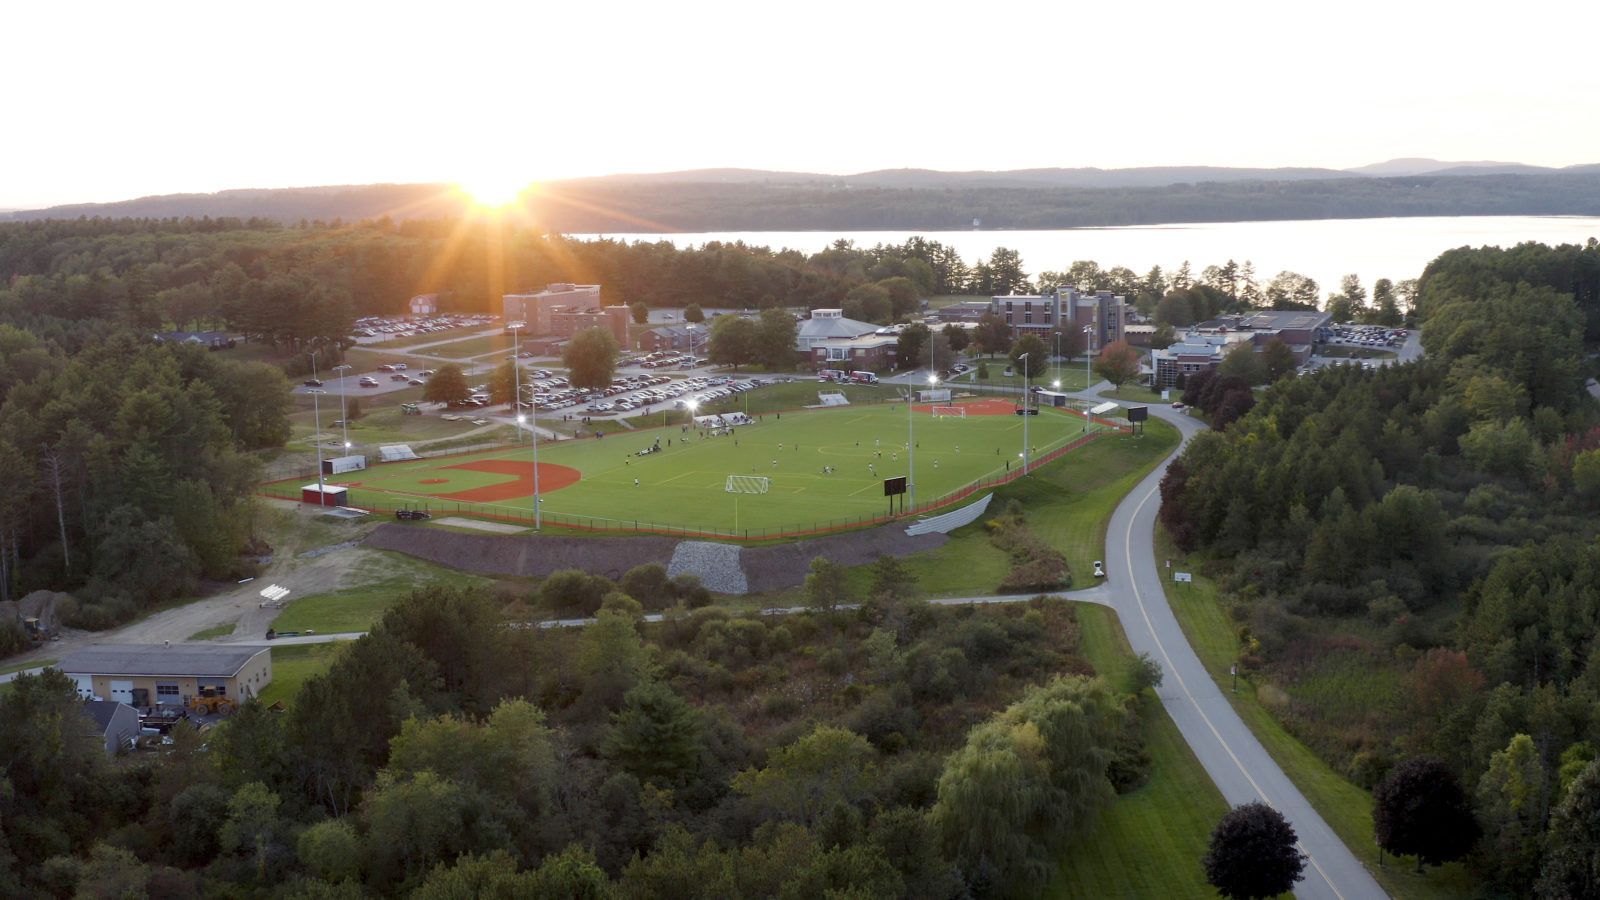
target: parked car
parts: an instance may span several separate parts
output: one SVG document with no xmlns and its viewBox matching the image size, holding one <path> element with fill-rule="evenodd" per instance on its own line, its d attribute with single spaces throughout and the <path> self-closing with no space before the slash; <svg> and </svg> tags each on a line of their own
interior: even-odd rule
<svg viewBox="0 0 1600 900">
<path fill-rule="evenodd" d="M 364 376 L 360 378 L 359 383 L 361 387 L 375 387 L 379 385 L 379 382 L 374 378 L 370 376 Z"/>
<path fill-rule="evenodd" d="M 319 388 L 324 386 L 324 382 L 314 378 L 305 380 L 303 384 L 308 387 Z"/>
</svg>

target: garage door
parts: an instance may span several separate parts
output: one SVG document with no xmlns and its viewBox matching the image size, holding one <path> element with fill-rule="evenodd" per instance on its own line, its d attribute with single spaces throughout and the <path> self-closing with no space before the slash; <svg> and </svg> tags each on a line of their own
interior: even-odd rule
<svg viewBox="0 0 1600 900">
<path fill-rule="evenodd" d="M 74 678 L 80 699 L 86 699 L 92 697 L 93 691 L 92 676 L 80 674 L 73 676 Z"/>
<path fill-rule="evenodd" d="M 110 682 L 110 690 L 111 696 L 107 699 L 131 704 L 132 700 L 133 681 L 112 679 Z"/>
</svg>

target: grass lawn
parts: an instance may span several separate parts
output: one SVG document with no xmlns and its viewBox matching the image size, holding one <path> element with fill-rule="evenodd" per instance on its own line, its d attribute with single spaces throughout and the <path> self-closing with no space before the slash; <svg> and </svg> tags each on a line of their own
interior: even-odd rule
<svg viewBox="0 0 1600 900">
<path fill-rule="evenodd" d="M 230 635 L 234 633 L 236 627 L 236 623 L 225 623 L 214 627 L 197 632 L 189 636 L 188 640 L 195 641 Z"/>
<path fill-rule="evenodd" d="M 1019 373 L 1007 378 L 1004 373 L 1010 362 L 1004 356 L 991 359 L 967 360 L 970 370 L 952 381 L 955 386 L 969 385 L 978 389 L 1005 389 L 1014 393 L 1025 386 L 1025 381 Z M 1062 391 L 1080 391 L 1086 388 L 1087 377 L 1081 360 L 1074 363 L 1063 360 L 1059 367 L 1050 369 L 1032 379 L 1028 384 L 1054 390 L 1058 380 Z M 977 377 L 978 365 L 981 361 L 987 365 L 990 378 L 982 379 Z"/>
<path fill-rule="evenodd" d="M 456 359 L 465 359 L 496 352 L 509 356 L 513 353 L 514 341 L 511 334 L 493 334 L 466 338 L 448 343 L 426 348 L 420 352 L 428 355 Z"/>
<path fill-rule="evenodd" d="M 55 664 L 60 660 L 54 659 L 47 659 L 28 662 L 16 663 L 0 666 L 0 675 L 8 674 L 32 668 L 50 666 Z"/>
<path fill-rule="evenodd" d="M 1344 778 L 1289 734 L 1257 699 L 1256 685 L 1248 679 L 1240 679 L 1237 695 L 1224 691 L 1243 720 L 1314 807 L 1358 857 L 1366 862 L 1384 889 L 1400 900 L 1442 900 L 1473 895 L 1473 883 L 1461 864 L 1455 863 L 1415 876 L 1415 858 L 1387 856 L 1387 866 L 1378 869 L 1371 814 L 1373 805 L 1372 795 Z M 1163 530 L 1157 529 L 1157 555 L 1172 559 L 1175 568 L 1191 570 L 1195 579 L 1188 585 L 1165 584 L 1166 595 L 1191 644 L 1221 687 L 1232 687 L 1227 672 L 1237 657 L 1236 625 L 1226 615 L 1214 583 L 1199 574 L 1198 559 L 1192 562 L 1174 548 Z"/>
<path fill-rule="evenodd" d="M 1074 588 L 1089 585 L 1093 559 L 1103 559 L 1105 532 L 1112 511 L 1129 490 L 1173 449 L 1179 437 L 1173 427 L 1152 419 L 1143 439 L 1105 437 L 1037 469 L 1029 479 L 1010 482 L 997 489 L 989 510 L 996 514 L 1012 499 L 1022 501 L 1030 528 L 1065 554 L 1075 576 Z M 902 560 L 908 572 L 918 577 L 921 588 L 932 597 L 992 593 L 1010 566 L 1007 555 L 993 546 L 981 520 L 950 533 L 951 540 L 941 548 Z M 864 589 L 871 579 L 863 572 L 859 586 Z"/>
<path fill-rule="evenodd" d="M 275 646 L 271 650 L 273 681 L 261 691 L 260 702 L 269 705 L 279 700 L 291 705 L 305 681 L 312 676 L 324 673 L 344 650 L 344 641 L 330 643 Z"/>
<path fill-rule="evenodd" d="M 1099 898 L 1210 897 L 1216 895 L 1206 882 L 1201 862 L 1211 830 L 1229 808 L 1159 703 L 1147 694 L 1144 700 L 1142 734 L 1153 764 L 1147 784 L 1121 797 L 1102 814 L 1091 835 L 1069 852 L 1043 896 L 1049 898 Z M 1083 636 L 1083 653 L 1099 673 L 1124 692 L 1130 688 L 1129 673 L 1135 661 L 1115 614 L 1101 607 L 1081 603 L 1076 609 Z"/>
<path fill-rule="evenodd" d="M 398 553 L 378 552 L 359 563 L 352 574 L 363 583 L 358 587 L 292 599 L 289 605 L 273 622 L 271 627 L 279 631 L 337 633 L 368 630 L 397 599 L 414 589 L 438 584 L 459 587 L 490 586 L 493 580 L 437 566 Z"/>
<path fill-rule="evenodd" d="M 908 425 L 914 426 L 918 509 L 976 483 L 1000 480 L 1017 470 L 1025 428 L 1037 458 L 1083 437 L 1082 418 L 1049 407 L 1029 418 L 1006 415 L 933 416 L 924 411 L 911 416 L 903 402 L 820 410 L 762 414 L 762 422 L 736 428 L 733 435 L 703 438 L 681 428 L 606 429 L 604 438 L 549 443 L 538 448 L 544 518 L 547 523 L 622 529 L 651 526 L 758 538 L 786 531 L 848 527 L 889 513 L 881 480 L 909 474 Z M 532 517 L 532 448 L 522 446 L 481 454 L 376 466 L 349 477 L 352 505 L 389 510 L 405 502 L 427 505 L 433 512 L 460 511 L 527 519 Z M 729 474 L 770 478 L 768 494 L 737 494 L 724 491 Z M 524 469 L 502 474 L 470 469 L 489 460 L 526 464 Z M 289 481 L 264 488 L 277 496 L 298 496 L 299 482 Z M 464 493 L 496 484 L 504 486 L 499 498 Z M 661 453 L 638 455 L 660 441 Z"/>
</svg>

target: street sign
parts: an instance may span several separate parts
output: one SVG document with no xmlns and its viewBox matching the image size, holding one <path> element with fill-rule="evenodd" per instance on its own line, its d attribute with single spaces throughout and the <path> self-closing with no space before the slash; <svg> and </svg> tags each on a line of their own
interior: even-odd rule
<svg viewBox="0 0 1600 900">
<path fill-rule="evenodd" d="M 1174 582 L 1192 582 L 1191 573 L 1185 572 L 1174 572 Z"/>
</svg>

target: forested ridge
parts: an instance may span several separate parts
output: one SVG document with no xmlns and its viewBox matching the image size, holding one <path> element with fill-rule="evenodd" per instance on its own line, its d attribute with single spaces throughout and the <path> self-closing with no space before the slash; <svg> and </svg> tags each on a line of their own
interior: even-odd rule
<svg viewBox="0 0 1600 900">
<path fill-rule="evenodd" d="M 985 229 L 1024 229 L 1176 223 L 1427 216 L 1600 215 L 1600 175 L 1591 166 L 1556 172 L 1475 174 L 1460 169 L 1452 173 L 1377 178 L 1293 170 L 1213 171 L 1171 168 L 1168 183 L 1151 185 L 1148 173 L 1089 173 L 1081 181 L 1109 185 L 1063 187 L 1060 173 L 871 173 L 855 176 L 799 176 L 783 173 L 673 173 L 656 176 L 614 176 L 552 182 L 527 196 L 523 210 L 543 231 L 568 234 L 889 229 L 966 230 L 978 218 Z M 448 185 L 414 184 L 226 191 L 213 195 L 173 195 L 11 214 L 15 218 L 100 216 L 142 218 L 248 216 L 289 224 L 300 220 L 435 219 L 470 215 L 469 201 Z"/>
<path fill-rule="evenodd" d="M 1598 801 L 1591 778 L 1578 779 L 1600 746 L 1600 474 L 1600 410 L 1584 390 L 1586 339 L 1593 341 L 1600 296 L 1600 245 L 1448 251 L 1429 265 L 1418 285 L 1425 360 L 1371 371 L 1348 366 L 1279 381 L 1224 427 L 1199 435 L 1163 480 L 1161 522 L 1180 548 L 1197 551 L 1220 586 L 1237 628 L 1239 663 L 1261 683 L 1260 696 L 1300 739 L 1363 786 L 1404 794 L 1418 779 L 1400 762 L 1438 760 L 1440 777 L 1460 784 L 1482 838 L 1445 815 L 1384 830 L 1389 849 L 1411 853 L 1418 830 L 1466 835 L 1456 846 L 1431 852 L 1430 863 L 1465 857 L 1485 896 L 1594 896 L 1595 844 L 1583 825 Z M 1198 379 L 1187 399 L 1197 400 L 1211 379 Z"/>
</svg>

